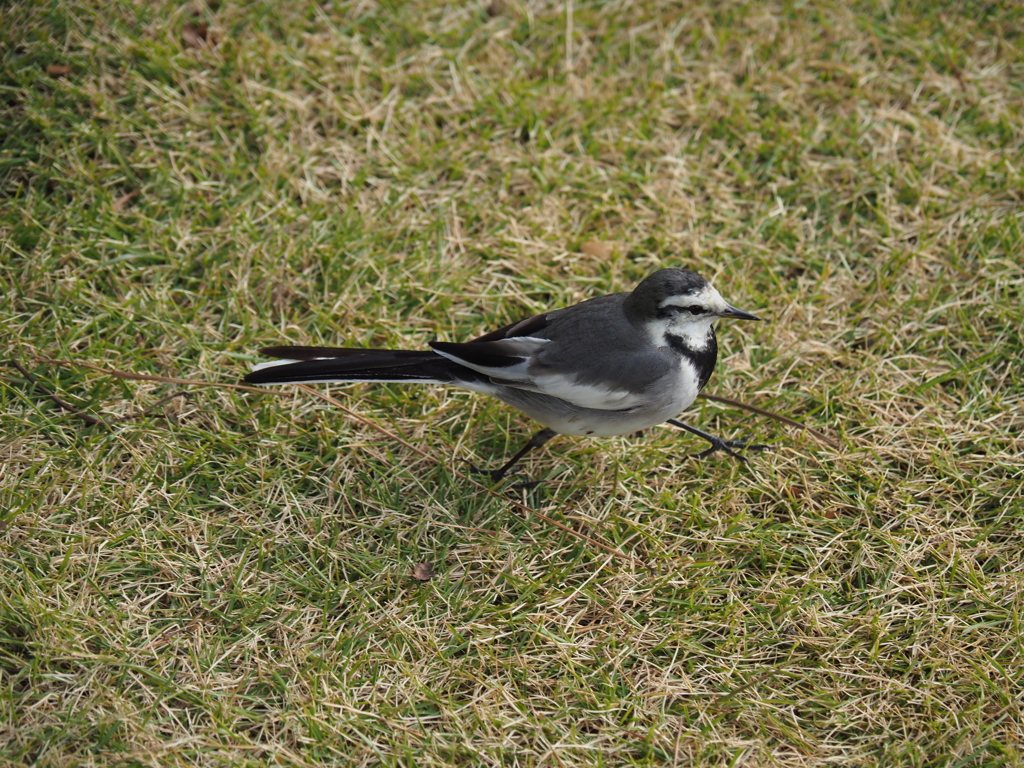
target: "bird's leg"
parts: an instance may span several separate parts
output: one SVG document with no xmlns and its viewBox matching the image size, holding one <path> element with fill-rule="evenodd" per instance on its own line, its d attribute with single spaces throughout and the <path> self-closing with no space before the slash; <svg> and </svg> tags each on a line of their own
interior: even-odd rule
<svg viewBox="0 0 1024 768">
<path fill-rule="evenodd" d="M 667 419 L 668 423 L 697 435 L 711 444 L 710 448 L 702 452 L 692 455 L 699 460 L 713 453 L 722 450 L 742 462 L 746 462 L 745 458 L 733 449 L 743 449 L 760 451 L 769 449 L 770 446 L 757 444 L 749 446 L 745 440 L 725 440 L 686 423 L 675 419 Z"/>
<path fill-rule="evenodd" d="M 471 470 L 476 473 L 489 475 L 494 482 L 502 480 L 511 468 L 529 452 L 533 449 L 541 447 L 553 437 L 557 434 L 554 430 L 546 428 L 539 431 L 532 436 L 527 443 L 502 466 L 497 469 L 491 470 L 480 468 L 470 465 Z"/>
</svg>

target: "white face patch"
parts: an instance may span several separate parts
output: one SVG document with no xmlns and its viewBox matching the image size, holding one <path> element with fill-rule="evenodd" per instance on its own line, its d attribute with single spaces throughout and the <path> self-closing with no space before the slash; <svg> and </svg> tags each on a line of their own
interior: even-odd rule
<svg viewBox="0 0 1024 768">
<path fill-rule="evenodd" d="M 668 335 L 681 339 L 687 347 L 696 352 L 703 351 L 707 346 L 710 340 L 710 334 L 715 317 L 710 315 L 694 316 L 685 315 L 677 317 L 652 320 L 647 325 L 647 330 L 653 343 L 657 346 L 669 346 Z"/>
<path fill-rule="evenodd" d="M 659 304 L 659 308 L 676 307 L 684 310 L 649 322 L 647 328 L 653 342 L 660 347 L 668 345 L 667 334 L 682 339 L 686 346 L 695 351 L 702 351 L 708 346 L 712 325 L 718 313 L 727 311 L 729 305 L 712 286 L 708 285 L 696 294 L 670 296 Z M 692 307 L 706 310 L 699 314 L 692 314 L 687 310 Z"/>
</svg>

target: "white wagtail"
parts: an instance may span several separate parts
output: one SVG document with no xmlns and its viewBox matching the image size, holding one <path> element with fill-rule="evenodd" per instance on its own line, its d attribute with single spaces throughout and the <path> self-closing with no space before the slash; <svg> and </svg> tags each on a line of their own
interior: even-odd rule
<svg viewBox="0 0 1024 768">
<path fill-rule="evenodd" d="M 699 458 L 721 449 L 742 460 L 732 449 L 747 447 L 744 440 L 724 440 L 673 418 L 689 406 L 710 378 L 717 360 L 717 343 L 713 323 L 717 318 L 760 319 L 727 303 L 711 284 L 693 271 L 663 268 L 643 280 L 632 292 L 602 296 L 562 309 L 546 312 L 506 326 L 465 343 L 430 342 L 431 351 L 391 350 L 297 346 L 277 346 L 261 349 L 263 354 L 281 359 L 258 364 L 244 380 L 252 384 L 371 382 L 410 382 L 447 384 L 494 396 L 546 426 L 503 466 L 486 472 L 497 482 L 530 450 L 541 446 L 556 434 L 609 436 L 631 433 L 665 422 L 692 432 L 712 444 Z"/>
</svg>

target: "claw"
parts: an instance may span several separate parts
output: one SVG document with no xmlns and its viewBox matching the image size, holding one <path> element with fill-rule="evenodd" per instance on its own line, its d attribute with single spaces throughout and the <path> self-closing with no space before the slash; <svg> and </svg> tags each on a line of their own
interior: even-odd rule
<svg viewBox="0 0 1024 768">
<path fill-rule="evenodd" d="M 502 480 L 507 473 L 501 469 L 488 469 L 479 467 L 473 464 L 469 461 L 465 459 L 461 459 L 462 462 L 468 465 L 469 471 L 473 474 L 485 475 L 490 477 L 491 481 L 496 483 Z"/>
<path fill-rule="evenodd" d="M 718 451 L 723 451 L 745 464 L 748 460 L 733 449 L 740 449 L 760 451 L 770 450 L 771 446 L 761 444 L 749 445 L 745 439 L 725 440 L 676 419 L 668 419 L 669 423 L 693 433 L 710 443 L 711 447 L 697 454 L 692 454 L 688 456 L 700 460 Z"/>
<path fill-rule="evenodd" d="M 498 469 L 490 470 L 479 468 L 466 461 L 473 473 L 489 475 L 493 483 L 503 479 L 517 462 L 531 450 L 541 447 L 549 440 L 556 435 L 556 431 L 546 428 L 534 434 L 530 439 L 511 459 Z"/>
<path fill-rule="evenodd" d="M 745 464 L 748 460 L 743 456 L 737 453 L 735 449 L 741 449 L 751 451 L 760 451 L 771 450 L 771 446 L 763 444 L 758 444 L 748 445 L 746 439 L 725 440 L 715 437 L 708 442 L 711 442 L 711 447 L 697 454 L 691 454 L 688 456 L 698 459 L 703 459 L 711 454 L 721 450 L 732 456 Z"/>
<path fill-rule="evenodd" d="M 694 454 L 688 456 L 698 460 L 703 459 L 716 452 L 721 450 L 743 463 L 747 463 L 747 459 L 735 451 L 734 447 L 742 448 L 742 445 L 736 446 L 735 443 L 742 443 L 745 441 L 736 441 L 732 440 L 728 441 L 717 438 L 711 441 L 711 447 L 701 452 Z"/>
</svg>

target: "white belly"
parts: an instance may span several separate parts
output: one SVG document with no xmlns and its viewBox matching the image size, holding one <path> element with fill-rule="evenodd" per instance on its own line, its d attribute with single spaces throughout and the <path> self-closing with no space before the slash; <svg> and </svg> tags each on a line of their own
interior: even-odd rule
<svg viewBox="0 0 1024 768">
<path fill-rule="evenodd" d="M 612 436 L 632 433 L 664 422 L 680 413 L 692 404 L 699 392 L 697 373 L 687 359 L 681 357 L 679 370 L 665 381 L 661 391 L 652 392 L 647 402 L 625 410 L 603 410 L 572 406 L 564 401 L 530 392 L 503 387 L 501 392 L 490 392 L 504 401 L 521 410 L 535 420 L 561 434 L 585 436 Z"/>
</svg>

